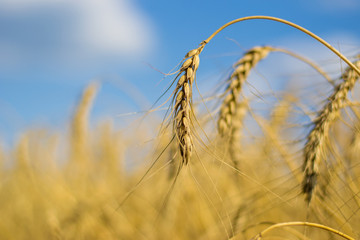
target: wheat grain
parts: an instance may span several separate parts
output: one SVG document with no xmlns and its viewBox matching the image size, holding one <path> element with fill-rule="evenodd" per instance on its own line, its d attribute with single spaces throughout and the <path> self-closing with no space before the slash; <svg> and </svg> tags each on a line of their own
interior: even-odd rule
<svg viewBox="0 0 360 240">
<path fill-rule="evenodd" d="M 304 148 L 304 161 L 303 168 L 304 176 L 302 186 L 302 191 L 306 196 L 306 200 L 310 202 L 316 185 L 317 177 L 319 174 L 319 165 L 322 155 L 328 134 L 329 127 L 338 115 L 341 108 L 344 107 L 345 101 L 347 97 L 347 93 L 353 88 L 355 83 L 359 76 L 354 69 L 349 67 L 342 76 L 343 82 L 338 85 L 333 93 L 329 98 L 325 106 L 321 109 L 314 122 L 314 126 L 307 137 L 307 141 Z M 356 67 L 360 68 L 360 61 L 353 63 Z"/>
</svg>

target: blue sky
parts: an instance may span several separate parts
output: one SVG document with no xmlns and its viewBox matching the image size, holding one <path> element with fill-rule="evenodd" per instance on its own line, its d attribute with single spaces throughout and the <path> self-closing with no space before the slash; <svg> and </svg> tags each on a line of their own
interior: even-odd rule
<svg viewBox="0 0 360 240">
<path fill-rule="evenodd" d="M 46 126 L 57 129 L 65 128 L 83 88 L 90 82 L 97 79 L 101 84 L 91 117 L 94 122 L 106 116 L 112 117 L 117 121 L 122 122 L 120 114 L 143 110 L 149 107 L 165 89 L 171 77 L 165 79 L 155 68 L 163 72 L 168 72 L 173 69 L 187 52 L 194 48 L 220 26 L 233 19 L 252 15 L 267 15 L 283 18 L 303 26 L 327 40 L 336 47 L 348 54 L 356 52 L 360 45 L 360 32 L 357 24 L 360 2 L 356 0 L 268 1 L 251 1 L 231 0 L 217 1 L 121 0 L 0 0 L 0 138 L 6 141 L 10 141 L 25 129 L 38 126 Z M 237 24 L 223 31 L 208 45 L 202 54 L 198 77 L 199 85 L 204 89 L 209 88 L 209 83 L 216 84 L 206 78 L 211 75 L 219 76 L 226 71 L 245 49 L 258 45 L 268 44 L 289 48 L 309 57 L 320 60 L 337 58 L 323 47 L 302 33 L 282 24 L 260 20 L 254 20 Z"/>
</svg>

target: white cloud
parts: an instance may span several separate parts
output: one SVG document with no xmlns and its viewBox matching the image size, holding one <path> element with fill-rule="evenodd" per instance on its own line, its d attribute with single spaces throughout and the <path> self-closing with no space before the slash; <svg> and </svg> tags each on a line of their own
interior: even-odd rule
<svg viewBox="0 0 360 240">
<path fill-rule="evenodd" d="M 0 29 L 2 33 L 0 37 L 0 49 L 8 48 L 5 52 L 7 56 L 0 54 L 0 62 L 11 55 L 13 49 L 16 56 L 21 52 L 25 59 L 53 59 L 60 58 L 64 60 L 75 59 L 80 60 L 103 57 L 129 57 L 142 55 L 152 48 L 154 41 L 153 28 L 149 20 L 130 0 L 0 0 Z"/>
<path fill-rule="evenodd" d="M 135 8 L 129 1 L 103 0 L 78 0 L 79 8 L 83 16 L 78 27 L 78 39 L 82 42 L 87 44 L 89 48 L 107 52 L 115 51 L 116 52 L 123 52 L 128 54 L 139 53 L 145 50 L 149 47 L 149 43 L 152 41 L 151 36 L 150 27 L 147 21 Z"/>
</svg>

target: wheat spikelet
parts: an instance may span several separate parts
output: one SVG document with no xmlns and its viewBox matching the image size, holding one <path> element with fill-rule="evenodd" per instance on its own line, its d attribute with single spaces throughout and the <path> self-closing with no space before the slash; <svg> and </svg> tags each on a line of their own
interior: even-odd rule
<svg viewBox="0 0 360 240">
<path fill-rule="evenodd" d="M 230 81 L 225 92 L 227 94 L 220 108 L 220 115 L 218 121 L 218 130 L 221 136 L 225 136 L 225 135 L 229 136 L 229 150 L 230 158 L 236 167 L 240 157 L 238 147 L 240 144 L 240 131 L 244 117 L 246 116 L 247 110 L 247 100 L 239 101 L 240 93 L 245 82 L 252 68 L 261 60 L 266 57 L 273 48 L 266 46 L 262 47 L 258 46 L 251 49 L 238 61 L 234 64 L 234 70 L 230 76 L 229 81 Z"/>
<path fill-rule="evenodd" d="M 180 153 L 182 158 L 182 163 L 186 165 L 188 163 L 192 153 L 193 147 L 193 143 L 191 129 L 191 118 L 190 118 L 192 103 L 192 87 L 195 77 L 198 66 L 200 61 L 199 56 L 205 44 L 201 44 L 199 48 L 191 50 L 187 53 L 185 57 L 186 59 L 183 63 L 180 69 L 180 73 L 178 75 L 179 79 L 176 88 L 174 92 L 174 126 L 176 134 L 179 144 Z"/>
<path fill-rule="evenodd" d="M 343 82 L 336 87 L 334 92 L 328 99 L 327 103 L 319 113 L 314 122 L 314 126 L 313 128 L 307 137 L 307 141 L 304 148 L 304 155 L 305 157 L 303 166 L 304 176 L 302 186 L 302 191 L 306 196 L 306 200 L 310 202 L 316 183 L 317 177 L 319 173 L 319 163 L 321 159 L 321 155 L 323 150 L 330 125 L 338 115 L 341 108 L 344 107 L 344 103 L 347 97 L 347 93 L 353 88 L 355 83 L 359 76 L 353 68 L 347 68 L 345 72 L 342 76 Z M 353 64 L 360 68 L 360 61 L 358 61 Z"/>
<path fill-rule="evenodd" d="M 223 102 L 220 109 L 220 116 L 218 120 L 218 130 L 221 135 L 228 134 L 230 129 L 233 127 L 234 115 L 236 115 L 236 111 L 238 108 L 239 103 L 240 93 L 245 82 L 252 68 L 254 68 L 257 63 L 268 55 L 272 48 L 267 46 L 261 47 L 258 46 L 253 48 L 246 52 L 243 58 L 236 62 L 234 66 L 234 70 L 229 79 L 230 82 L 225 92 L 227 93 Z"/>
</svg>

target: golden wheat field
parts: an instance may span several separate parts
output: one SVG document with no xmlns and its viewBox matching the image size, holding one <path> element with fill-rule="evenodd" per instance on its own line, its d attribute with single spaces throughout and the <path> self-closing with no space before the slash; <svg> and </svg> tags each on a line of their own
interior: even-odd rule
<svg viewBox="0 0 360 240">
<path fill-rule="evenodd" d="M 127 126 L 123 126 L 124 131 L 115 127 L 116 117 L 110 115 L 108 121 L 97 123 L 96 127 L 89 127 L 89 114 L 99 88 L 99 83 L 92 83 L 84 90 L 66 130 L 59 133 L 50 129 L 30 129 L 22 134 L 14 149 L 0 151 L 0 239 L 74 239 L 78 240 L 105 239 L 360 239 L 360 118 L 359 89 L 356 83 L 360 73 L 360 63 L 356 52 L 344 56 L 322 39 L 305 29 L 290 22 L 272 17 L 254 16 L 235 20 L 226 24 L 184 56 L 177 70 L 166 78 L 168 90 L 150 110 Z M 289 25 L 309 35 L 335 53 L 333 60 L 336 65 L 343 59 L 341 71 L 332 71 L 327 63 L 317 63 L 305 56 L 277 46 L 256 46 L 243 52 L 210 94 L 202 92 L 196 85 L 197 72 L 201 67 L 201 54 L 219 31 L 238 22 L 253 19 L 269 20 Z M 289 84 L 284 91 L 274 91 L 270 87 L 265 91 L 256 88 L 251 82 L 267 78 L 261 74 L 261 62 L 270 61 L 274 54 L 284 54 L 304 66 L 303 74 L 292 76 L 287 81 L 300 83 L 295 85 Z M 273 68 L 283 68 L 272 61 Z M 166 111 L 156 111 L 165 107 Z"/>
</svg>

